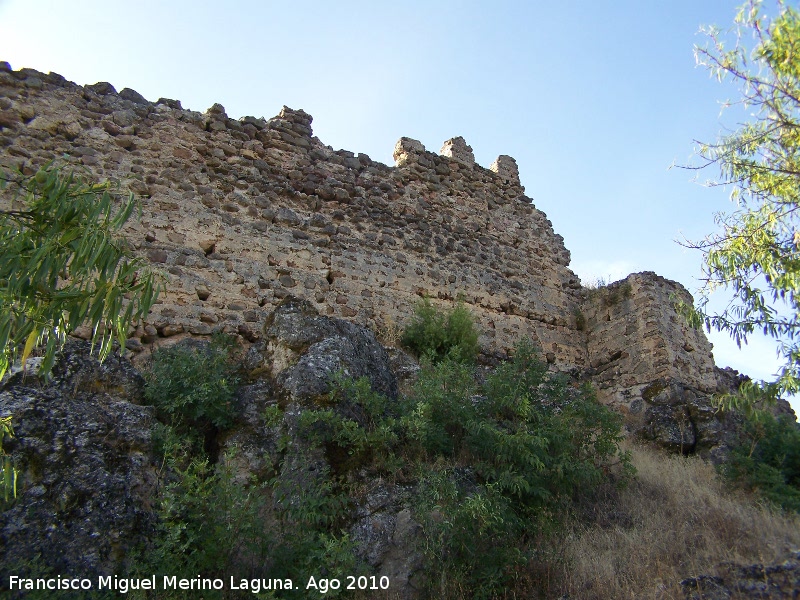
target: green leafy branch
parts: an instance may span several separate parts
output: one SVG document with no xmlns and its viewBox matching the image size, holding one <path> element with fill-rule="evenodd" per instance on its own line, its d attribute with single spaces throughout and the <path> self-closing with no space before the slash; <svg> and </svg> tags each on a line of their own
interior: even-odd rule
<svg viewBox="0 0 800 600">
<path fill-rule="evenodd" d="M 66 173 L 50 163 L 31 177 L 5 177 L 3 183 L 14 182 L 16 189 L 14 200 L 23 204 L 23 209 L 0 209 L 0 245 L 4 249 L 0 257 L 0 352 L 0 378 L 19 357 L 23 365 L 35 347 L 44 345 L 43 373 L 52 367 L 56 350 L 63 345 L 68 334 L 85 322 L 90 327 L 93 347 L 98 344 L 101 360 L 108 355 L 115 340 L 124 349 L 129 326 L 146 315 L 161 289 L 161 282 L 143 259 L 134 257 L 124 241 L 115 235 L 127 222 L 137 205 L 135 197 L 119 198 L 110 184 L 89 183 L 74 173 Z M 13 196 L 6 185 L 6 197 Z"/>
</svg>

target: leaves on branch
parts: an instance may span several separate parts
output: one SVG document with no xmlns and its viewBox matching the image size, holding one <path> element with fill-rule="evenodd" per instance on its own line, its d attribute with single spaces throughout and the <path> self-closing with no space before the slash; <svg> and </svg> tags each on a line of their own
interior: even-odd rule
<svg viewBox="0 0 800 600">
<path fill-rule="evenodd" d="M 115 340 L 124 349 L 129 326 L 148 313 L 160 289 L 160 282 L 144 260 L 134 257 L 124 241 L 114 235 L 126 224 L 136 207 L 135 197 L 120 198 L 109 184 L 90 183 L 72 173 L 49 165 L 29 178 L 6 176 L 3 194 L 15 203 L 5 202 L 0 213 L 0 303 L 0 378 L 19 356 L 24 363 L 36 346 L 44 346 L 43 372 L 49 372 L 57 349 L 61 347 L 69 333 L 85 323 L 91 328 L 93 345 L 98 345 L 101 360 L 108 355 Z M 22 208 L 15 208 L 21 200 Z"/>
<path fill-rule="evenodd" d="M 722 31 L 712 28 L 706 30 L 709 46 L 695 48 L 696 61 L 720 80 L 729 79 L 739 84 L 742 98 L 736 103 L 751 109 L 754 119 L 710 144 L 700 144 L 698 150 L 701 164 L 694 169 L 719 168 L 720 178 L 711 184 L 732 186 L 731 198 L 739 207 L 731 214 L 716 217 L 722 231 L 699 242 L 685 242 L 688 246 L 704 253 L 704 286 L 695 312 L 683 309 L 690 322 L 730 333 L 738 345 L 745 343 L 751 333 L 758 331 L 777 339 L 787 363 L 774 383 L 758 385 L 760 391 L 742 390 L 742 398 L 790 393 L 800 389 L 798 366 L 800 322 L 800 219 L 797 214 L 800 207 L 800 13 L 794 8 L 780 3 L 774 19 L 765 15 L 758 0 L 750 0 L 736 16 L 735 47 L 727 49 Z M 706 310 L 709 294 L 719 287 L 731 290 L 733 299 L 721 314 L 709 314 Z M 747 34 L 753 37 L 754 47 L 749 53 L 745 46 Z"/>
</svg>

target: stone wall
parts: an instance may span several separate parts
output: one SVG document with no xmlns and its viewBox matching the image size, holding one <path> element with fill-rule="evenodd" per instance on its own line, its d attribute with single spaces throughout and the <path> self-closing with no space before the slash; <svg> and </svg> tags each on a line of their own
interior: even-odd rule
<svg viewBox="0 0 800 600">
<path fill-rule="evenodd" d="M 590 376 L 597 386 L 600 396 L 606 403 L 621 407 L 627 407 L 642 395 L 642 391 L 656 380 L 676 380 L 709 395 L 717 390 L 717 373 L 710 344 L 702 331 L 690 328 L 673 307 L 676 301 L 694 304 L 691 296 L 681 285 L 650 272 L 631 274 L 626 279 L 596 290 L 587 290 L 582 312 L 583 324 L 587 332 L 587 346 Z"/>
<path fill-rule="evenodd" d="M 202 336 L 218 329 L 241 334 L 251 341 L 259 338 L 264 314 L 288 294 L 308 298 L 320 312 L 353 320 L 380 330 L 405 323 L 421 295 L 449 304 L 461 294 L 480 322 L 483 347 L 502 353 L 524 334 L 542 346 L 563 367 L 585 365 L 586 335 L 575 328 L 573 313 L 580 300 L 580 281 L 567 267 L 570 254 L 546 217 L 523 192 L 513 158 L 499 157 L 494 171 L 477 165 L 462 137 L 447 142 L 448 157 L 429 152 L 418 142 L 403 137 L 395 148 L 396 167 L 389 167 L 360 154 L 333 149 L 312 136 L 311 115 L 285 107 L 276 118 L 229 119 L 219 104 L 202 113 L 182 109 L 178 101 L 162 99 L 152 104 L 130 89 L 117 93 L 108 82 L 80 87 L 56 75 L 0 69 L 0 166 L 19 168 L 28 173 L 53 158 L 83 167 L 93 178 L 118 180 L 142 198 L 143 218 L 125 232 L 135 247 L 165 273 L 167 290 L 135 337 L 145 343 L 184 332 Z"/>
<path fill-rule="evenodd" d="M 598 386 L 601 399 L 628 412 L 657 394 L 653 383 L 706 397 L 719 386 L 711 348 L 703 334 L 689 329 L 673 308 L 674 298 L 691 299 L 685 289 L 652 273 L 640 273 L 600 290 L 585 290 L 569 267 L 570 255 L 548 219 L 524 193 L 515 159 L 501 155 L 488 170 L 475 163 L 472 149 L 461 136 L 446 141 L 439 155 L 426 150 L 419 141 L 401 137 L 394 149 L 395 165 L 391 167 L 346 150 L 334 150 L 313 136 L 311 115 L 284 107 L 277 117 L 230 119 L 218 103 L 203 113 L 183 109 L 179 101 L 166 99 L 150 102 L 131 89 L 116 90 L 110 83 L 79 86 L 60 76 L 0 64 L 0 168 L 15 168 L 28 175 L 53 158 L 86 171 L 92 178 L 115 180 L 142 198 L 143 217 L 124 231 L 138 253 L 148 258 L 166 277 L 166 291 L 145 321 L 134 332 L 130 346 L 135 352 L 175 335 L 207 335 L 217 330 L 239 334 L 252 343 L 262 337 L 265 317 L 287 295 L 308 299 L 320 313 L 357 322 L 389 336 L 408 320 L 419 297 L 428 296 L 441 305 L 451 305 L 460 296 L 479 321 L 482 348 L 501 357 L 523 336 L 531 338 L 554 368 L 587 376 Z"/>
</svg>

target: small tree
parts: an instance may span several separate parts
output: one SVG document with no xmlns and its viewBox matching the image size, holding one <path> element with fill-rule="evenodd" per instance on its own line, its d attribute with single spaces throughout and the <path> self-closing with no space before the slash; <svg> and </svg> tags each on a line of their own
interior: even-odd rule
<svg viewBox="0 0 800 600">
<path fill-rule="evenodd" d="M 697 62 L 721 80 L 730 79 L 739 84 L 741 92 L 740 104 L 753 112 L 753 120 L 713 143 L 699 145 L 700 169 L 714 166 L 720 170 L 720 178 L 712 184 L 733 186 L 732 198 L 739 207 L 731 215 L 717 217 L 723 231 L 691 245 L 704 253 L 704 290 L 697 309 L 689 311 L 695 323 L 730 333 L 739 346 L 757 329 L 777 340 L 787 361 L 775 382 L 744 387 L 743 393 L 727 399 L 738 405 L 751 404 L 756 398 L 800 391 L 800 210 L 800 26 L 800 12 L 781 3 L 773 19 L 764 14 L 758 0 L 751 0 L 738 12 L 735 47 L 727 50 L 720 30 L 708 29 L 709 46 L 695 49 Z M 708 314 L 705 310 L 710 292 L 720 287 L 732 290 L 734 299 L 722 314 Z M 751 52 L 745 48 L 748 36 L 755 42 Z"/>
<path fill-rule="evenodd" d="M 129 326 L 146 314 L 156 298 L 160 287 L 154 274 L 141 259 L 134 258 L 125 243 L 114 235 L 128 220 L 137 204 L 132 196 L 118 206 L 109 184 L 94 184 L 49 165 L 30 178 L 2 175 L 3 196 L 0 205 L 0 370 L 0 380 L 19 356 L 23 365 L 35 347 L 44 346 L 41 372 L 47 375 L 68 334 L 86 322 L 92 329 L 92 344 L 98 344 L 101 361 L 110 353 L 114 339 L 124 348 Z M 0 448 L 0 471 L 4 496 L 16 491 L 16 474 L 10 459 Z M 0 439 L 12 436 L 11 416 L 1 420 Z"/>
</svg>

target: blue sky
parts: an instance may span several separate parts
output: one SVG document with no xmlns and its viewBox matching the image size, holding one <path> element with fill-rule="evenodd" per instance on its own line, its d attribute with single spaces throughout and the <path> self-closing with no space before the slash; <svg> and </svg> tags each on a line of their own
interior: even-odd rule
<svg viewBox="0 0 800 600">
<path fill-rule="evenodd" d="M 181 100 L 185 108 L 202 111 L 219 101 L 231 116 L 275 116 L 284 104 L 311 113 L 315 135 L 328 145 L 366 154 L 391 165 L 393 145 L 402 135 L 421 140 L 428 150 L 438 151 L 444 140 L 461 134 L 473 148 L 477 161 L 486 167 L 501 153 L 516 158 L 527 194 L 546 213 L 572 253 L 572 267 L 585 282 L 598 277 L 613 280 L 635 271 L 651 270 L 682 283 L 693 293 L 699 286 L 701 256 L 675 243 L 684 237 L 697 240 L 714 230 L 714 213 L 733 209 L 725 189 L 700 186 L 694 173 L 669 166 L 691 163 L 695 140 L 710 141 L 743 115 L 721 112 L 721 102 L 738 97 L 736 89 L 716 81 L 694 63 L 693 46 L 707 43 L 699 30 L 704 24 L 730 28 L 740 2 L 725 0 L 511 2 L 435 1 L 208 1 L 0 0 L 0 58 L 13 66 L 57 72 L 80 84 L 109 81 L 119 90 L 130 86 L 152 101 L 162 96 Z M 757 378 L 769 378 L 779 365 L 772 342 L 754 338 L 742 353 L 723 335 L 713 335 L 718 365 L 730 365 Z M 717 175 L 711 171 L 699 174 L 702 181 Z"/>
</svg>

